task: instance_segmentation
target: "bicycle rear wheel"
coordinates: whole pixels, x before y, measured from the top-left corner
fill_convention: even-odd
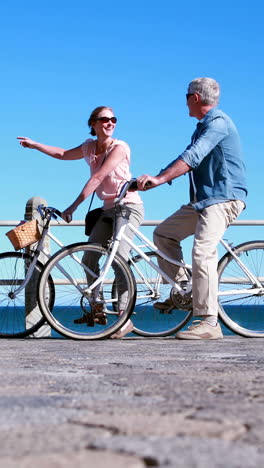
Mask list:
[[[264,241],[254,241],[241,244],[233,249],[239,259],[258,280],[262,285],[262,289],[255,294],[250,293],[257,286],[252,283],[234,258],[230,253],[225,254],[219,262],[218,268],[219,282],[219,292],[225,295],[219,295],[219,316],[221,320],[228,329],[237,334],[247,337],[264,337]],[[233,295],[230,290],[241,290],[241,294]]]
[[[191,316],[191,312],[182,310],[174,309],[169,313],[164,313],[152,306],[156,301],[163,302],[170,297],[171,285],[162,283],[162,277],[152,268],[150,264],[139,255],[131,258],[130,266],[133,272],[137,286],[137,291],[136,302],[133,314],[131,318],[134,325],[134,333],[140,336],[151,337],[164,337],[175,333],[185,325]],[[150,260],[157,264],[157,254],[154,252],[147,252],[146,254]]]
[[[0,255],[0,337],[11,338],[23,338],[37,331],[44,323],[45,319],[39,310],[37,302],[37,296],[32,295],[32,291],[37,290],[37,285],[38,279],[44,266],[38,261],[30,281],[28,285],[16,296],[15,291],[25,278],[26,272],[32,260],[30,255],[19,252],[5,252]],[[53,286],[52,281],[50,278],[47,284],[48,288],[45,293],[46,299],[52,309],[53,293]]]
[[[39,286],[39,301],[42,311],[51,327],[60,334],[73,339],[84,340],[90,340],[106,338],[117,331],[130,317],[135,302],[135,280],[126,262],[117,254],[104,278],[95,290],[87,292],[88,287],[102,274],[110,253],[103,247],[87,243],[76,243],[62,249],[49,259],[41,276]],[[54,275],[55,299],[54,306],[51,311],[46,300],[45,291],[49,275]],[[100,323],[96,322],[98,309],[105,319]],[[113,292],[113,283],[119,286]],[[118,314],[122,311],[122,315]]]

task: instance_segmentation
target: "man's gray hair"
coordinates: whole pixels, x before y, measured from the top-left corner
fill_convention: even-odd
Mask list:
[[[188,87],[188,93],[192,94],[196,93],[200,95],[202,99],[202,103],[206,105],[217,105],[219,100],[220,92],[220,87],[217,81],[211,78],[205,77],[197,78],[191,81]]]

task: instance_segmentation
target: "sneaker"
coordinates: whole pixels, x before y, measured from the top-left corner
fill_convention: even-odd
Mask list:
[[[175,338],[179,339],[194,340],[200,340],[205,339],[209,340],[218,339],[222,339],[223,337],[222,331],[218,322],[216,326],[209,325],[206,321],[195,320],[191,326],[185,331],[180,331],[176,334]]]
[[[133,331],[133,324],[130,319],[123,325],[123,326],[119,331],[109,337],[112,339],[118,339],[122,338],[129,333]]]

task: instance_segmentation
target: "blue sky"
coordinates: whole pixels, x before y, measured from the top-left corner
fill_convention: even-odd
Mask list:
[[[132,150],[132,171],[134,177],[145,173],[155,174],[185,149],[197,122],[188,116],[185,95],[188,82],[199,76],[211,76],[219,81],[222,93],[219,107],[232,117],[240,132],[247,171],[249,193],[247,209],[240,219],[263,219],[263,175],[264,171],[262,146],[263,122],[263,2],[254,0],[249,3],[224,0],[219,4],[209,1],[197,2],[192,0],[188,2],[136,0],[132,2],[116,1],[47,1],[40,4],[34,1],[14,1],[1,7],[0,27],[1,45],[1,149],[2,153],[1,214],[0,219],[23,219],[25,202],[35,194],[46,199],[50,205],[63,209],[69,205],[80,191],[89,176],[85,161],[60,162],[34,151],[21,148],[16,141],[17,135],[29,137],[47,144],[69,148],[76,146],[88,137],[87,119],[92,109],[99,105],[113,106],[118,119],[115,136],[128,142]],[[162,219],[188,200],[188,177],[181,177],[170,187],[166,185],[143,194],[147,219]],[[76,212],[75,219],[83,219],[88,205],[87,201]]]

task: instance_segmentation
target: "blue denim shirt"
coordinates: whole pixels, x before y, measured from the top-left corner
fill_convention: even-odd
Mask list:
[[[194,169],[190,174],[190,200],[193,204],[194,208],[199,211],[210,205],[223,202],[230,200],[240,200],[245,202],[247,192],[245,178],[245,167],[242,158],[239,135],[237,130],[231,119],[222,111],[214,106],[197,125],[197,127],[192,137],[191,143],[181,155],[167,167],[171,166],[176,160],[182,160]]]

